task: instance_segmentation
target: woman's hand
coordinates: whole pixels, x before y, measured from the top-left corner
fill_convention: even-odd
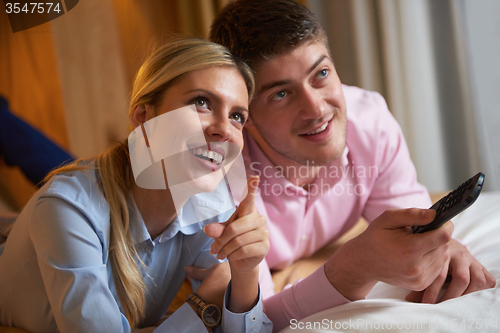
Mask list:
[[[222,259],[227,258],[231,266],[231,271],[242,274],[250,272],[257,267],[267,254],[270,246],[269,241],[269,235],[266,218],[258,214],[255,208],[255,194],[258,187],[259,179],[257,176],[251,176],[248,181],[248,194],[227,222],[223,223],[214,223],[206,226],[205,231],[208,236],[215,239],[211,249],[211,253],[216,254],[218,259]]]
[[[249,311],[258,302],[258,276],[259,278],[258,266],[267,254],[270,246],[266,219],[257,213],[254,202],[259,180],[257,176],[251,176],[248,181],[248,194],[227,222],[219,224],[214,223],[206,226],[205,231],[208,236],[215,239],[211,249],[211,253],[216,254],[219,259],[227,258],[229,262],[231,270],[231,279],[232,287],[228,307],[231,312],[241,313]]]

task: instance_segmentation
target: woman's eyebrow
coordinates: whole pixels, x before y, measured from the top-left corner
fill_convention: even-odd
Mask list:
[[[222,103],[222,100],[220,96],[216,94],[209,90],[203,89],[199,88],[201,89],[193,89],[186,92],[185,95],[193,93],[203,93],[207,95],[213,100],[217,103],[220,104]],[[249,112],[248,108],[243,106],[235,106],[231,109],[236,109],[242,111]]]
[[[207,95],[211,98],[215,100],[216,102],[220,102],[221,100],[219,96],[211,91],[206,89],[198,88],[200,89],[193,89],[188,91],[183,94],[185,95],[195,93],[203,93]]]

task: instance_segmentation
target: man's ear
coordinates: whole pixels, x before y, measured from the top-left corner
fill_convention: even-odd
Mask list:
[[[130,116],[130,121],[134,129],[142,124],[149,119],[147,114],[152,112],[152,109],[150,105],[149,105],[142,104],[135,107]]]

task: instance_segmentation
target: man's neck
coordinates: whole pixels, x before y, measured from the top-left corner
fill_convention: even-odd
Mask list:
[[[316,166],[312,163],[303,164],[288,158],[278,153],[272,148],[267,143],[263,138],[255,127],[247,129],[248,134],[252,137],[264,154],[275,167],[277,169],[282,171],[284,177],[294,185],[307,189],[309,185],[313,183],[317,177],[320,167]]]

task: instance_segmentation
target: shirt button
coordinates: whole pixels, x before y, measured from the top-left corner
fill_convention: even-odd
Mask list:
[[[302,242],[303,241],[307,240],[307,235],[305,234],[303,234],[301,238],[302,238]]]
[[[253,316],[252,319],[253,322],[257,321],[256,320],[256,316]]]

